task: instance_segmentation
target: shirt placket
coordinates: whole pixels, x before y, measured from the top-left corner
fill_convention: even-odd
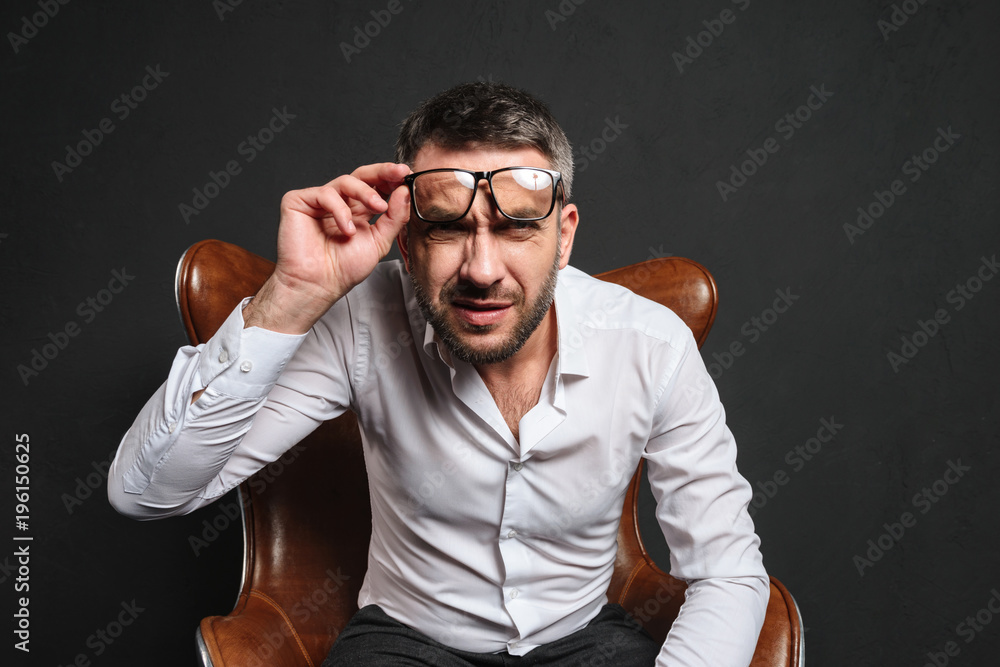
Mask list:
[[[564,390],[555,359],[545,380],[538,404],[522,419],[520,426],[520,442],[513,437],[488,389],[475,369],[469,366],[451,367],[452,387],[456,397],[494,431],[497,437],[508,445],[510,452],[506,474],[504,498],[498,535],[498,548],[504,569],[504,577],[502,585],[503,605],[515,629],[507,643],[507,651],[516,655],[528,650],[522,647],[537,623],[535,610],[542,601],[531,588],[532,568],[530,549],[525,540],[530,540],[530,527],[527,523],[532,503],[537,503],[526,475],[530,474],[531,454],[536,445],[565,420]]]
[[[508,463],[503,512],[500,528],[498,546],[504,566],[503,604],[514,625],[517,633],[507,641],[508,652],[516,653],[526,628],[525,605],[530,603],[532,591],[527,587],[528,578],[530,574],[530,561],[524,533],[525,504],[530,502],[528,487],[525,478],[525,467],[530,465],[530,461],[513,460]]]

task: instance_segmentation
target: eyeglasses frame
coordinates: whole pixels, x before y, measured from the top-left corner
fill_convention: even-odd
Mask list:
[[[411,199],[411,206],[418,219],[428,224],[449,224],[460,220],[466,216],[475,202],[479,181],[486,179],[489,185],[489,193],[495,207],[505,218],[516,221],[527,222],[542,220],[551,215],[557,201],[557,190],[562,184],[562,173],[557,171],[538,167],[518,166],[510,166],[490,171],[476,171],[457,168],[439,168],[426,170],[409,174],[404,177],[403,181],[407,185]],[[416,206],[416,199],[414,191],[414,180],[421,175],[435,172],[462,172],[472,175],[475,179],[472,196],[467,207],[462,214],[451,220],[428,220],[421,216]],[[492,181],[493,175],[500,172],[518,169],[528,169],[549,174],[552,179],[552,195],[550,207],[544,215],[537,217],[520,218],[507,215],[500,206],[496,199]],[[565,190],[561,189],[561,201],[565,204]]]

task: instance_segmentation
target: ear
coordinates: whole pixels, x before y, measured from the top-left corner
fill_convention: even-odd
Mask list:
[[[573,204],[568,204],[562,208],[560,219],[560,236],[559,241],[561,248],[560,270],[568,265],[576,230],[579,222],[579,215],[577,207]]]
[[[408,273],[410,272],[410,267],[408,241],[408,236],[409,224],[405,224],[401,229],[397,236],[396,241],[405,266]]]

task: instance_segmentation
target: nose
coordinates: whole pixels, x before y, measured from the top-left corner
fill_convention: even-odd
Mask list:
[[[497,208],[487,181],[483,179],[477,185],[472,206],[467,216],[475,223],[475,230],[467,237],[460,279],[479,288],[487,288],[502,281],[505,276],[505,271],[501,245],[492,230],[492,223],[502,216]]]
[[[466,245],[460,275],[461,280],[476,287],[484,289],[501,282],[505,276],[505,267],[502,257],[502,250],[499,242],[491,232],[488,226],[478,226],[474,233],[469,235]]]

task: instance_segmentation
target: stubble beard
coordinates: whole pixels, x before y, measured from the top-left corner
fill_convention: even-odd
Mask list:
[[[425,289],[416,279],[412,257],[410,277],[419,309],[453,357],[473,365],[483,365],[500,363],[508,360],[520,351],[545,317],[553,303],[561,256],[561,248],[557,247],[556,257],[537,297],[528,307],[524,309],[524,293],[501,289],[498,285],[483,289],[460,283],[443,285],[439,295],[439,304],[449,304],[457,297],[511,302],[513,307],[521,312],[512,334],[498,344],[485,349],[475,347],[464,338],[475,337],[493,330],[496,325],[467,325],[465,337],[460,334],[448,319],[444,306],[435,307]]]

